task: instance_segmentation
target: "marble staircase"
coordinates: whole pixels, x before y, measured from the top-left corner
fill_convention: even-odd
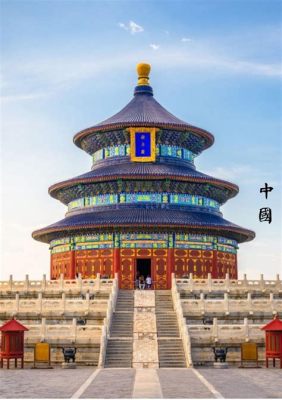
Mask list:
[[[155,291],[156,313],[158,345],[159,367],[170,368],[174,367],[179,368],[185,368],[187,364],[186,363],[182,340],[180,334],[176,314],[174,310],[171,291]]]
[[[134,299],[134,291],[119,290],[116,305],[112,320],[110,332],[110,336],[108,339],[105,360],[105,368],[132,368],[133,342],[133,321]]]

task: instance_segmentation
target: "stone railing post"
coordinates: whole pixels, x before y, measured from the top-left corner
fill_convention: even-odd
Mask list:
[[[280,275],[278,274],[276,274],[276,285],[274,285],[278,288],[276,289],[279,289],[280,283]]]
[[[96,284],[95,287],[96,285],[96,290],[100,290],[101,277],[100,273],[97,273],[96,280]]]
[[[218,325],[217,318],[213,318],[213,328],[212,326],[213,336],[214,342],[218,342]]]
[[[45,292],[46,288],[46,274],[43,274],[42,283],[42,291]]]
[[[264,276],[262,273],[260,276],[260,286],[261,290],[265,291],[265,285]]]
[[[46,333],[46,318],[42,318],[41,323],[41,337],[40,341],[43,342],[45,341]]]
[[[244,318],[244,327],[245,341],[249,341],[249,323],[248,318]]]
[[[78,279],[77,279],[79,287],[79,290],[81,294],[82,292],[82,283],[83,285],[81,273],[78,274]]]
[[[76,318],[73,318],[72,321],[72,329],[73,343],[77,342],[76,341],[77,331],[77,322]]]
[[[20,306],[19,302],[20,298],[19,297],[19,293],[16,293],[15,300],[15,304],[16,302],[15,307],[15,313],[18,314],[19,312]]]
[[[12,291],[13,287],[13,275],[10,275],[9,278],[9,290]]]
[[[105,324],[102,328],[102,330],[100,342],[100,351],[99,355],[98,368],[104,368],[106,351],[107,343],[107,332]]]
[[[244,274],[243,277],[243,286],[246,290],[248,286],[247,274]]]
[[[228,293],[224,293],[224,303],[225,315],[229,315],[229,297]]]
[[[113,285],[112,291],[113,307],[113,311],[114,313],[116,308],[116,304],[118,293],[119,288],[118,285],[118,274],[115,274],[115,279]]]
[[[60,275],[60,290],[62,290],[63,292],[64,286],[64,275],[62,272]]]
[[[270,303],[271,310],[273,315],[274,315],[278,312],[275,310],[275,305],[273,293],[270,293],[269,299]]]
[[[249,315],[253,315],[253,311],[252,298],[251,292],[248,292],[247,295],[248,311]]]
[[[193,273],[190,273],[189,276],[189,288],[190,292],[192,292],[194,287],[193,282]]]
[[[205,304],[204,293],[200,293],[200,310],[202,315],[205,315]]]
[[[208,273],[207,283],[208,287],[208,291],[211,292],[212,290],[212,284],[211,273]]]
[[[229,273],[226,273],[225,278],[225,288],[228,293],[230,290],[230,284]]]
[[[63,314],[65,314],[66,310],[66,295],[63,291],[62,293],[61,302]]]
[[[29,287],[29,276],[27,273],[25,276],[25,291],[28,291]]]
[[[87,315],[89,314],[90,310],[90,294],[88,290],[86,293],[86,300],[85,298],[86,304],[86,309]]]
[[[38,312],[40,316],[42,313],[42,292],[39,292],[38,295]]]

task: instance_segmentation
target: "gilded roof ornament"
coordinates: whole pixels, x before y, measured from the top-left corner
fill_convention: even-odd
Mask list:
[[[151,65],[147,63],[138,63],[136,69],[137,69],[138,77],[138,86],[142,85],[143,87],[144,85],[148,86],[150,85],[149,80],[149,76],[151,68]]]

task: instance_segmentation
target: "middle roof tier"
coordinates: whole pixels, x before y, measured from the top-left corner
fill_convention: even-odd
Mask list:
[[[204,196],[215,200],[222,205],[229,199],[235,196],[239,190],[238,186],[232,183],[209,176],[198,171],[188,166],[166,163],[141,163],[126,162],[122,163],[113,163],[99,167],[99,166],[88,172],[68,180],[57,183],[53,185],[48,189],[51,196],[59,200],[66,205],[71,201],[88,196],[93,196],[99,194],[130,192],[158,192],[181,193]]]

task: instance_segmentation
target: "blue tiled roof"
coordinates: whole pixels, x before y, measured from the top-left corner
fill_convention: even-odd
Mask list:
[[[177,210],[171,210],[135,208],[127,209],[115,209],[111,210],[90,212],[71,216],[64,219],[44,228],[34,232],[33,237],[38,240],[48,242],[50,239],[49,235],[55,232],[67,231],[84,230],[100,227],[107,229],[112,227],[116,228],[120,226],[144,227],[148,226],[161,228],[163,226],[174,228],[180,227],[183,228],[188,227],[220,232],[224,231],[227,237],[233,238],[239,242],[250,240],[254,237],[254,232],[250,231],[232,223],[215,214]]]
[[[194,126],[178,118],[168,111],[156,101],[152,94],[151,88],[137,87],[136,86],[134,98],[120,111],[111,117],[97,124],[92,127],[77,133],[74,138],[74,141],[79,147],[81,138],[87,136],[87,135],[97,131],[113,129],[117,127],[140,126],[146,126],[167,127],[182,130],[189,130],[196,131],[201,136],[205,137],[208,143],[206,147],[210,146],[213,142],[214,138],[212,134],[205,130]]]
[[[92,178],[94,182],[98,178],[109,177],[113,176],[116,180],[125,176],[145,178],[149,179],[153,176],[164,176],[168,179],[173,176],[178,177],[185,177],[198,180],[196,182],[204,182],[207,180],[216,184],[229,190],[229,198],[235,196],[239,190],[237,185],[211,177],[187,166],[174,164],[162,163],[145,163],[126,162],[119,164],[114,164],[99,166],[91,171],[68,180],[52,185],[49,189],[49,193],[56,198],[57,191],[81,182],[91,182]]]
[[[79,178],[99,176],[106,176],[116,174],[124,175],[129,174],[133,176],[136,175],[142,175],[148,177],[151,175],[167,175],[168,179],[170,175],[187,176],[201,178],[205,177],[206,178],[215,179],[205,174],[200,172],[186,164],[186,165],[171,164],[167,162],[165,163],[151,163],[125,162],[123,163],[106,165],[94,167],[91,171],[77,177],[79,180]]]
[[[123,109],[113,116],[94,126],[97,127],[115,124],[126,123],[129,125],[133,123],[137,123],[141,125],[141,127],[143,122],[149,123],[156,123],[173,125],[180,126],[188,128],[192,126],[187,123],[176,117],[165,109],[163,106],[158,103],[152,95],[145,93],[137,93],[133,98]]]

